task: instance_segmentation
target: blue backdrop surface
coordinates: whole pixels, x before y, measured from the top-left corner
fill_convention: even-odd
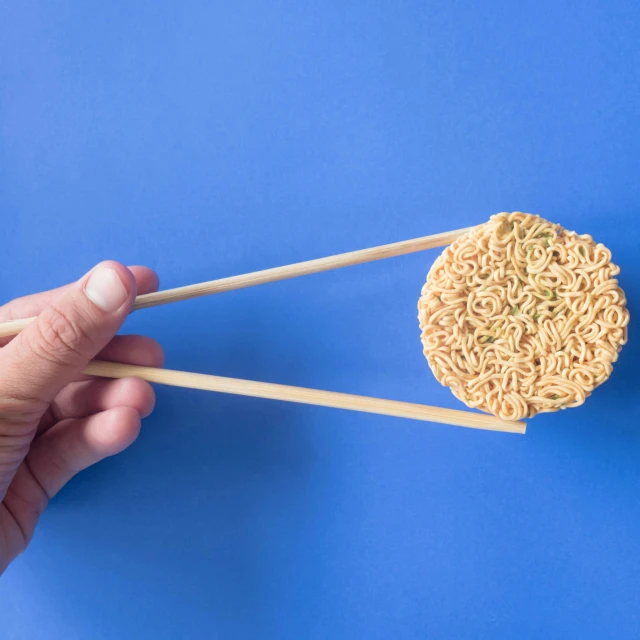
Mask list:
[[[151,265],[166,288],[477,224],[499,210],[531,210],[610,246],[634,315],[640,313],[640,127],[640,4],[630,0],[509,2],[297,1],[210,3],[24,1],[0,6],[0,293],[3,300],[74,280],[102,258]],[[0,637],[9,639],[212,638],[381,638],[496,639],[637,638],[640,624],[640,410],[637,325],[632,319],[630,338],[610,380],[581,408],[534,419],[525,438],[346,412],[159,387],[157,409],[130,450],[77,477],[49,506],[30,549],[0,579]],[[415,308],[422,283],[436,252],[429,252],[140,312],[129,319],[124,330],[147,333],[161,341],[174,368],[457,407],[457,401],[434,380],[421,353]]]

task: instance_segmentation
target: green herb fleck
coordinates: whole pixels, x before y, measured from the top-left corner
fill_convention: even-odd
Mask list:
[[[535,313],[532,320],[537,321],[540,316],[540,314],[539,313]]]
[[[579,249],[580,254],[584,257],[586,257],[586,253],[584,247],[580,246]]]
[[[490,336],[486,341],[488,343],[492,343],[494,342],[496,338],[494,336]]]
[[[557,400],[559,399],[559,395],[555,394],[553,394],[550,398],[553,400]]]
[[[518,305],[516,305],[512,308],[511,313],[514,315],[519,315],[520,311],[520,310]]]

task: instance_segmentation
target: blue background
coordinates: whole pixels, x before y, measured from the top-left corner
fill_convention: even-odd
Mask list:
[[[3,300],[71,281],[105,257],[156,267],[166,288],[477,224],[500,210],[531,210],[610,246],[634,314],[639,312],[640,3],[630,1],[568,2],[247,1],[229,3],[87,2],[5,2],[0,9],[1,154],[0,159],[0,285]],[[580,409],[535,418],[524,438],[345,412],[159,387],[158,406],[134,447],[73,480],[46,512],[31,548],[0,579],[0,636],[11,639],[140,638],[637,638],[640,621],[640,450],[639,343],[633,333],[610,380]],[[145,332],[164,343],[168,367],[458,407],[448,390],[437,386],[421,354],[415,304],[435,251],[420,254],[141,312],[130,319],[125,330]]]

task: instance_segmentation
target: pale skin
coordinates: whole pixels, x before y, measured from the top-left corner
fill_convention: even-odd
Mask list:
[[[157,291],[158,279],[154,272],[146,267],[126,267],[116,262],[103,262],[75,283],[59,289],[15,300],[0,308],[0,322],[37,315],[38,319],[14,339],[0,339],[0,574],[29,544],[40,516],[50,501],[75,474],[105,458],[123,451],[136,439],[142,421],[154,409],[155,395],[150,385],[138,379],[105,380],[88,378],[81,373],[92,358],[150,366],[162,366],[164,356],[159,343],[142,336],[114,336],[131,310],[135,295]]]

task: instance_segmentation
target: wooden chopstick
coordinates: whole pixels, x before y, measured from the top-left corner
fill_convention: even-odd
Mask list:
[[[336,255],[269,269],[166,290],[138,296],[133,306],[134,310],[250,287],[374,261],[447,245],[474,227],[470,227],[447,232]],[[34,319],[28,318],[0,324],[0,338],[16,335]]]
[[[526,432],[526,424],[522,422],[510,422],[488,415],[411,403],[290,386],[178,371],[99,361],[92,361],[85,370],[85,374],[110,378],[137,377],[153,383],[233,394],[351,410],[445,424],[470,428],[522,434]]]

